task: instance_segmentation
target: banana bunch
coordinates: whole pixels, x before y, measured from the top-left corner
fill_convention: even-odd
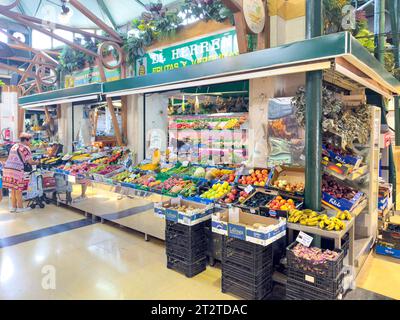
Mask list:
[[[338,211],[337,215],[336,213],[336,218],[340,219],[341,220],[351,220],[352,218],[352,217],[349,211],[347,210],[343,211]]]
[[[83,154],[74,155],[71,159],[73,161],[80,161],[90,159],[91,155],[90,157],[90,154],[85,153]]]
[[[231,119],[225,124],[224,129],[232,129],[236,128],[239,124],[239,120],[237,119]]]
[[[288,222],[293,223],[299,223],[302,225],[313,226],[317,226],[321,215],[314,211],[309,209],[302,210],[294,209],[293,209],[289,211],[289,213]]]
[[[318,223],[319,228],[324,229],[328,231],[339,231],[344,229],[345,227],[345,223],[341,220],[335,217],[329,217],[325,215],[325,217]]]
[[[339,231],[345,229],[345,224],[340,218],[343,216],[337,217],[329,217],[325,214],[320,214],[314,211],[309,209],[301,210],[295,209],[289,210],[288,223],[300,223],[301,225],[312,226],[317,226],[322,229],[330,231]],[[346,219],[351,219],[350,212],[344,213]]]
[[[44,158],[39,161],[43,164],[48,164],[46,165],[52,164],[60,160],[62,158],[58,157],[54,157],[50,158]]]

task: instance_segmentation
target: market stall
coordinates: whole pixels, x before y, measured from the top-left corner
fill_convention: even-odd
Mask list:
[[[378,177],[380,133],[380,109],[367,104],[364,90],[368,88],[388,98],[400,93],[400,84],[348,33],[339,33],[246,54],[200,65],[106,83],[102,84],[102,91],[108,98],[126,96],[135,115],[131,123],[135,128],[131,150],[144,150],[137,160],[127,149],[98,150],[87,148],[66,158],[54,170],[59,174],[65,175],[70,183],[79,184],[82,179],[89,181],[89,201],[71,205],[102,218],[162,238],[175,232],[194,232],[194,226],[201,223],[216,233],[239,239],[266,247],[284,240],[287,228],[289,245],[299,230],[311,236],[312,245],[324,248],[312,251],[313,257],[327,261],[339,260],[331,277],[341,277],[343,264],[349,266],[353,280],[377,236],[378,220]],[[311,142],[305,138],[305,96],[303,87],[308,84],[304,72],[323,71],[324,89],[322,93],[323,105],[322,163],[313,165],[322,167],[322,210],[312,210],[307,205],[307,175],[308,165],[305,155]],[[110,192],[125,196],[122,200],[109,201],[116,203],[134,198],[128,207],[121,205],[118,212],[100,210],[104,206]],[[187,276],[191,276],[205,269],[202,255],[185,271]],[[227,273],[223,271],[223,291],[238,292],[229,280],[234,268]],[[288,250],[300,258],[309,250],[296,247]],[[262,251],[268,257],[263,268],[270,268],[272,252]],[[167,266],[178,269],[179,259],[173,258]],[[174,256],[177,252],[168,250],[170,243],[167,238],[167,254]],[[242,90],[225,89],[238,83]],[[177,223],[192,228],[178,231]],[[300,294],[297,287],[291,286],[293,296]],[[261,298],[268,292],[263,292],[250,297]],[[212,88],[220,84],[219,92]],[[336,290],[331,298],[338,298]],[[225,249],[236,244],[225,244]],[[134,126],[142,120],[143,126]],[[262,281],[272,281],[269,276]]]

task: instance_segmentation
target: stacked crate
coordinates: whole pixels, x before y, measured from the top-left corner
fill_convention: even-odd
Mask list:
[[[262,300],[269,296],[272,291],[273,255],[271,245],[267,246],[263,246],[237,239],[224,237],[222,251],[222,292],[227,293],[231,293],[245,299],[252,300]]]
[[[338,257],[333,261],[324,261],[324,263],[318,263],[310,261],[295,255],[292,250],[297,243],[296,241],[287,248],[287,253],[288,275],[286,289],[286,298],[289,300],[336,300],[341,297],[342,291],[344,274],[343,269],[343,264],[344,254],[343,250],[337,249],[333,250],[339,253]]]
[[[188,277],[192,277],[205,270],[207,262],[206,258],[207,244],[207,240],[205,230],[206,226],[210,225],[210,220],[192,226],[188,226],[167,220],[165,233],[166,243],[167,264],[167,268],[181,272]]]

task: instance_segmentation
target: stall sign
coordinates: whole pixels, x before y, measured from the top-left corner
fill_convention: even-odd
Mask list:
[[[233,28],[231,30],[221,33],[186,42],[173,46],[155,50],[148,52],[141,58],[136,59],[136,75],[138,76],[172,70],[216,60],[231,56],[235,56],[239,54],[236,32]]]
[[[243,0],[243,12],[246,23],[249,29],[252,33],[257,34],[261,33],[264,29],[265,23],[265,13],[264,4],[262,0]]]
[[[82,70],[76,71],[72,73],[72,76],[66,77],[65,82],[65,88],[75,87],[92,83],[97,83],[101,81],[99,70],[97,66],[90,68],[86,68]],[[120,69],[110,70],[105,68],[105,74],[107,81],[112,81],[119,80],[121,75]]]

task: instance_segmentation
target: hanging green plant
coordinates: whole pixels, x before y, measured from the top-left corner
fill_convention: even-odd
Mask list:
[[[5,84],[1,79],[0,81],[0,87],[6,86],[5,85]]]
[[[224,6],[220,0],[186,0],[182,8],[185,13],[187,18],[195,18],[205,20],[205,21],[214,20],[218,22],[222,22],[231,17],[232,15],[231,11]]]
[[[59,61],[58,72],[66,74],[70,74],[75,71],[83,69],[87,64],[90,66],[94,64],[94,57],[86,54],[78,50],[76,50],[68,46],[64,46],[59,57]],[[97,52],[98,41],[93,40],[87,37],[83,41],[79,38],[74,39],[74,43],[75,43],[93,52]]]

